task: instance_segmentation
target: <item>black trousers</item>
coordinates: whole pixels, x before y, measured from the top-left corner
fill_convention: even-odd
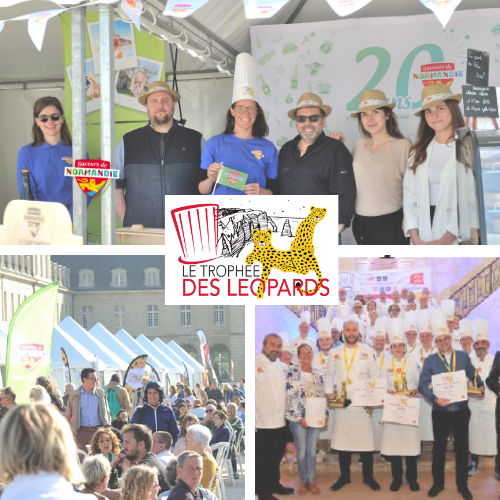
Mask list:
[[[396,212],[379,216],[368,217],[355,214],[352,226],[353,234],[358,245],[407,245],[408,243],[404,235],[402,227],[403,217],[403,209]]]
[[[496,420],[497,442],[497,450],[498,450],[497,454],[495,458],[495,470],[496,472],[500,472],[500,398],[498,398],[496,404]]]
[[[280,482],[280,463],[285,451],[286,441],[286,427],[274,429],[258,429],[255,435],[255,490],[258,497],[271,494],[273,490]]]
[[[352,452],[348,451],[339,451],[339,462],[341,473],[341,479],[348,481],[350,481],[350,471]],[[363,476],[363,480],[368,480],[373,479],[373,452],[361,452],[360,456],[362,463]]]
[[[406,456],[406,479],[408,483],[412,483],[417,482],[417,456]],[[392,476],[394,480],[398,481],[402,483],[403,477],[403,457],[399,456],[390,456],[389,459],[391,463]]]
[[[444,488],[445,480],[445,467],[446,449],[447,441],[451,431],[454,437],[456,483],[458,490],[467,487],[468,479],[468,460],[469,446],[468,446],[470,410],[466,409],[452,412],[448,411],[439,411],[433,410],[432,415],[434,437],[432,467],[432,472],[434,484]]]

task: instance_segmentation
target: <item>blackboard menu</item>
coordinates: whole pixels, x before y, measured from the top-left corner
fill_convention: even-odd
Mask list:
[[[489,53],[472,49],[468,49],[467,54],[467,63],[466,80],[467,84],[479,87],[487,87],[489,79]]]
[[[463,95],[464,115],[467,117],[480,117],[497,118],[499,117],[496,91],[496,87],[477,87],[470,85],[463,85],[462,88]]]

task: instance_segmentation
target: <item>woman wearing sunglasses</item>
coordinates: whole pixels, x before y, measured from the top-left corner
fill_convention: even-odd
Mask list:
[[[257,83],[253,58],[249,54],[243,53],[237,56],[232,101],[226,116],[226,124],[224,132],[208,140],[202,153],[199,189],[201,194],[229,195],[273,195],[268,181],[277,178],[278,160],[278,152],[273,143],[265,138],[269,132],[263,110],[257,102]],[[234,180],[245,179],[241,174],[247,174],[246,182],[237,184]],[[223,167],[233,170],[221,173],[221,179],[217,179]]]
[[[29,184],[34,200],[38,201],[55,202],[61,203],[66,206],[72,216],[73,197],[72,192],[72,177],[64,177],[64,168],[72,165],[73,159],[71,134],[65,121],[62,105],[56,97],[44,97],[37,100],[34,106],[32,134],[33,142],[21,148],[18,154],[17,163],[17,178],[19,194],[21,193],[23,184],[22,169],[29,169]]]
[[[477,230],[478,226],[473,169],[465,154],[462,163],[457,160],[454,133],[457,129],[465,126],[459,104],[463,94],[453,94],[449,86],[442,84],[436,84],[425,87],[422,92],[422,108],[414,114],[420,117],[416,143],[411,150],[410,162],[404,178],[404,205],[405,229],[413,245],[426,244],[443,245],[458,244],[457,236],[463,236],[465,240],[477,241]]]
[[[403,245],[407,244],[403,229],[403,181],[411,146],[411,142],[402,135],[394,111],[395,103],[388,103],[385,94],[378,89],[362,92],[359,99],[359,110],[350,115],[358,120],[359,129],[363,137],[357,141],[352,152],[354,172],[357,192],[354,217],[352,227],[354,236],[358,245]],[[342,138],[340,133],[332,133],[333,138]]]

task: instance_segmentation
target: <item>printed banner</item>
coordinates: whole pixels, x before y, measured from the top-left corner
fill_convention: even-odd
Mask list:
[[[301,95],[307,92],[316,93],[332,110],[324,130],[327,135],[334,131],[342,131],[346,139],[346,145],[351,151],[360,136],[357,119],[349,115],[359,110],[359,97],[364,90],[382,89],[390,103],[397,103],[394,110],[404,136],[415,142],[419,118],[413,115],[421,108],[421,93],[425,85],[435,82],[442,82],[451,86],[452,91],[459,93],[465,81],[467,64],[467,48],[473,48],[491,53],[489,85],[500,87],[500,25],[497,8],[464,12],[456,12],[445,31],[433,15],[382,18],[354,19],[291,25],[251,26],[252,53],[255,59],[258,79],[258,101],[263,110],[270,129],[269,139],[280,147],[298,135],[295,122],[287,116],[287,112],[295,107]]]
[[[338,16],[347,16],[360,9],[372,1],[373,0],[326,0],[330,6],[335,12]]]
[[[401,291],[402,287],[415,292],[419,292],[426,287],[432,289],[431,274],[428,268],[409,271],[396,271],[398,270],[365,272],[361,271],[351,272],[339,272],[339,287],[345,288],[351,300],[357,293],[366,294],[371,293],[377,299],[383,289],[390,298],[394,289]]]
[[[245,185],[248,177],[248,174],[227,167],[223,167],[219,172],[216,183],[216,185],[219,184],[241,191],[243,191]],[[215,185],[214,190],[215,192]]]
[[[128,367],[124,377],[124,387],[129,393],[130,399],[132,400],[134,392],[138,389],[142,387],[147,360],[148,355],[141,355],[132,360]]]
[[[443,26],[445,28],[452,16],[456,8],[461,2],[463,0],[419,0],[424,6],[433,11],[436,16],[440,22]]]
[[[275,15],[283,6],[287,4],[289,0],[269,0],[265,2],[261,0],[244,0],[244,5],[245,15],[246,19],[260,19],[269,18]]]
[[[187,17],[188,16],[207,3],[208,0],[192,0],[190,1],[168,0],[167,4],[163,13],[163,15],[171,16],[181,18]]]
[[[61,351],[63,367],[64,380],[65,385],[71,383],[71,375],[69,362],[65,351],[63,347],[61,347]]]
[[[32,386],[36,384],[36,378],[43,375],[50,375],[52,340],[58,293],[59,282],[54,282],[36,292],[25,300],[17,309],[10,323],[7,341],[6,366],[6,386],[11,386],[17,395],[16,403],[21,404],[29,402],[29,392]]]
[[[142,11],[143,5],[141,0],[121,0],[121,7],[125,13],[134,24],[139,31],[141,30],[140,18]]]

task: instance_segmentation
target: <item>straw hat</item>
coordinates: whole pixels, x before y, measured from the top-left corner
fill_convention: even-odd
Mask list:
[[[321,98],[317,95],[309,92],[302,94],[298,100],[296,108],[293,109],[288,112],[288,116],[295,121],[296,110],[307,107],[318,107],[324,111],[326,117],[330,115],[332,109],[329,105],[324,105]]]
[[[393,110],[397,103],[388,103],[387,99],[383,91],[377,90],[370,90],[361,93],[359,100],[359,108],[357,112],[351,114],[351,117],[357,118],[359,113],[360,113],[383,107],[387,107]]]
[[[171,89],[167,83],[160,81],[153,81],[149,87],[149,91],[142,96],[138,99],[139,103],[145,106],[147,101],[148,96],[155,92],[164,91],[169,93],[173,98],[175,102],[178,102],[181,97],[179,93]]]
[[[444,84],[435,84],[424,87],[421,96],[422,106],[420,110],[413,115],[420,116],[420,113],[431,106],[438,104],[447,100],[454,100],[459,103],[462,99],[462,94],[453,94],[450,87]]]

